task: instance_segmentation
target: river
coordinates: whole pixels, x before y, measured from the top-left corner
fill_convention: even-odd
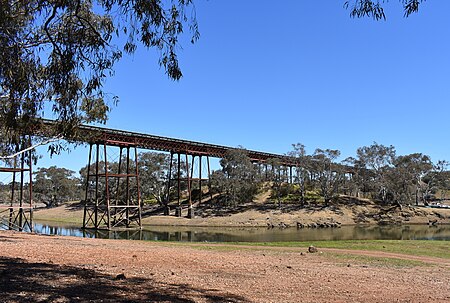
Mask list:
[[[166,241],[209,242],[280,242],[303,241],[336,240],[441,240],[450,241],[450,225],[431,226],[423,225],[377,226],[344,226],[340,228],[306,229],[288,228],[284,229],[250,228],[202,227],[149,226],[144,226],[142,230],[116,230],[112,231],[102,230],[98,231],[82,229],[78,226],[46,222],[35,222],[34,231],[39,234],[72,236],[94,238]]]

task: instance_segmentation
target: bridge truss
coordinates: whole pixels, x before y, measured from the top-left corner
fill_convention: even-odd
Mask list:
[[[189,218],[194,217],[194,206],[196,202],[201,202],[204,197],[203,186],[208,186],[209,199],[212,199],[210,187],[210,157],[223,158],[231,150],[235,150],[235,148],[219,145],[152,135],[88,125],[79,125],[72,136],[66,140],[89,143],[90,147],[88,166],[88,174],[85,201],[83,227],[99,229],[103,228],[108,229],[121,226],[128,227],[134,225],[141,226],[142,209],[140,193],[140,184],[137,159],[137,149],[160,151],[170,153],[170,165],[167,178],[168,182],[164,213],[168,215],[172,214],[179,216],[185,215]],[[292,167],[296,165],[296,159],[287,156],[250,150],[245,150],[252,162],[261,164],[272,158],[279,159],[283,166],[290,169],[290,177],[285,178],[292,181]],[[115,169],[109,164],[108,155],[108,148],[114,148],[119,151],[119,165]],[[41,120],[40,131],[44,135],[49,133],[48,129],[53,129],[57,122],[50,120]],[[176,186],[176,203],[174,212],[170,209],[169,200],[171,187]],[[183,214],[183,203],[187,204],[187,213]],[[202,173],[206,166],[207,170],[206,176]],[[182,164],[186,174],[182,176]]]
[[[210,177],[210,157],[223,158],[231,150],[235,148],[225,146],[158,136],[88,125],[79,125],[70,137],[63,138],[71,142],[89,143],[89,152],[83,223],[83,228],[104,229],[112,229],[118,227],[141,227],[142,207],[140,192],[140,184],[137,157],[137,149],[160,151],[170,153],[170,166],[168,172],[167,198],[164,211],[166,215],[172,214],[169,204],[170,190],[175,185],[177,189],[176,203],[174,215],[183,216],[183,202],[188,204],[186,216],[191,219],[194,215],[194,202],[201,202],[204,197],[203,186],[208,186],[209,199],[212,199]],[[32,213],[33,209],[32,194],[32,169],[31,162],[27,158],[23,152],[20,158],[15,159],[12,167],[0,168],[0,172],[13,174],[10,204],[3,208],[9,212],[8,227],[17,226],[21,230],[27,229],[32,231]],[[288,156],[250,150],[245,150],[252,162],[259,163],[259,167],[269,159],[279,159],[281,165],[285,166],[286,180],[292,181],[292,169],[296,164],[296,159]],[[57,121],[41,119],[30,133],[36,136],[47,137],[60,137],[54,131],[57,127]],[[118,154],[119,164],[114,166],[109,158],[111,148],[116,149],[113,153]],[[27,197],[23,194],[25,185],[30,192]],[[25,184],[25,173],[29,174],[29,182]],[[181,175],[183,164],[186,176]],[[201,171],[207,167],[206,177]],[[290,172],[290,177],[286,176],[288,167]],[[17,195],[16,182],[20,188]],[[182,184],[186,186],[187,190],[182,189]],[[194,171],[196,164],[198,171]]]

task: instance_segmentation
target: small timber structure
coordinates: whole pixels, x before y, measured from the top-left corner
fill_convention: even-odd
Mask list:
[[[181,216],[182,212],[181,199],[181,182],[185,182],[187,189],[188,210],[187,217],[191,218],[193,214],[192,188],[193,182],[198,182],[200,190],[204,181],[210,188],[210,157],[222,158],[231,150],[236,150],[236,148],[218,145],[158,136],[88,125],[78,125],[75,129],[72,136],[63,138],[72,142],[89,143],[89,152],[86,190],[85,194],[83,228],[106,229],[112,229],[118,227],[141,227],[142,205],[140,193],[139,170],[137,156],[137,149],[161,151],[170,153],[170,167],[168,171],[167,201],[165,203],[165,215],[170,214],[168,193],[172,185],[177,185],[177,206],[175,210],[175,216]],[[16,227],[20,230],[32,230],[32,213],[33,209],[32,194],[32,171],[31,160],[31,153],[27,158],[23,152],[14,162],[12,166],[0,168],[1,173],[13,173],[10,204],[5,208],[9,213],[9,218],[5,224],[10,228]],[[284,168],[284,175],[288,181],[292,182],[292,170],[298,164],[296,159],[288,156],[250,150],[246,150],[248,156],[253,163],[262,164],[269,159],[278,159]],[[57,125],[56,121],[41,119],[37,124],[36,128],[30,132],[32,136],[51,137]],[[25,205],[24,185],[24,172],[29,174],[27,201]],[[116,155],[119,165],[113,165],[109,159],[110,154]],[[187,175],[182,179],[181,168],[182,160]],[[207,176],[202,176],[202,162],[207,168]],[[197,159],[198,170],[196,174],[199,178],[194,178],[194,167]],[[198,199],[202,199],[201,189]],[[18,173],[19,179],[15,178]]]

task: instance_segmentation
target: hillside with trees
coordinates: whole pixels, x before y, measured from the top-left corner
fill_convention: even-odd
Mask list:
[[[252,185],[259,189],[263,183],[269,183],[279,205],[283,202],[296,203],[301,207],[306,204],[317,203],[321,204],[325,207],[343,195],[359,198],[367,198],[388,205],[401,207],[405,205],[428,205],[433,201],[446,197],[449,184],[448,162],[441,160],[433,163],[429,156],[418,153],[397,156],[394,146],[385,146],[374,142],[372,145],[358,148],[355,158],[351,157],[339,162],[340,151],[328,149],[316,149],[314,153],[309,155],[305,151],[305,147],[301,144],[295,144],[288,155],[294,158],[296,163],[291,171],[277,159],[271,159],[262,165],[264,169],[257,168],[262,164],[249,165],[250,161],[244,149],[234,151],[221,160],[222,170],[214,173],[213,178],[216,189],[230,201],[235,204],[251,200],[258,190],[243,190],[249,195],[237,195],[235,194]]]

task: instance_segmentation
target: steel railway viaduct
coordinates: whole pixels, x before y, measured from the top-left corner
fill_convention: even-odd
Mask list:
[[[116,227],[141,227],[142,205],[140,192],[139,171],[137,160],[137,149],[141,149],[166,152],[170,153],[170,166],[168,171],[167,200],[165,204],[165,215],[172,214],[169,205],[169,190],[175,186],[177,190],[175,216],[181,216],[183,211],[182,200],[187,201],[187,217],[191,218],[194,214],[193,205],[193,183],[199,188],[195,198],[198,202],[202,201],[202,186],[207,184],[210,190],[210,157],[223,158],[229,151],[237,148],[139,133],[88,125],[79,125],[74,129],[73,135],[63,138],[69,141],[89,144],[88,170],[86,177],[86,189],[84,203],[84,209],[83,228],[106,229],[112,229]],[[33,201],[32,196],[32,165],[30,149],[14,158],[12,166],[0,167],[0,173],[12,173],[11,199],[3,202],[0,216],[4,214],[2,223],[12,229],[27,230],[32,230]],[[295,158],[289,156],[250,150],[246,150],[248,156],[253,163],[263,165],[269,159],[278,159],[283,167],[286,180],[292,182],[292,171],[298,164]],[[31,132],[33,136],[47,137],[55,132],[56,121],[42,119]],[[112,166],[108,158],[111,150],[115,151],[119,164]],[[202,176],[202,162],[207,169],[207,176]],[[182,191],[182,184],[187,185],[187,190]],[[186,176],[182,176],[182,165]],[[199,171],[193,170],[196,165]],[[31,138],[28,145],[31,146]]]

